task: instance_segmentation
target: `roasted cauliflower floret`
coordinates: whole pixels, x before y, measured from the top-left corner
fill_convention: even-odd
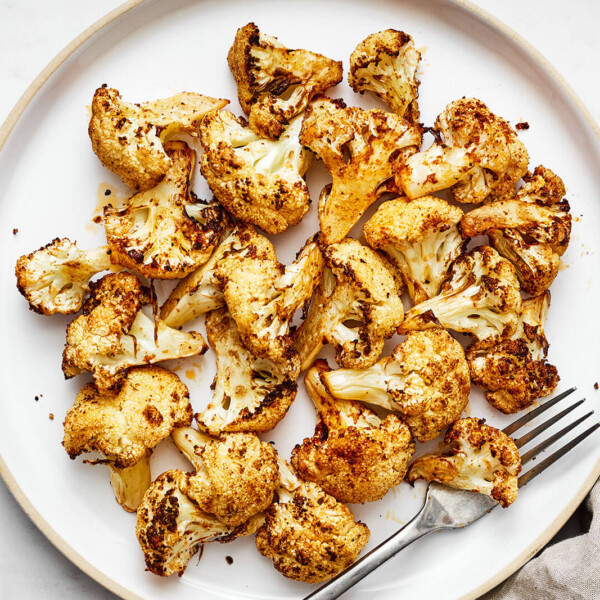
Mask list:
[[[310,105],[305,114],[300,140],[321,158],[331,175],[333,182],[321,191],[318,209],[322,237],[325,244],[332,244],[342,240],[366,210],[380,195],[388,190],[386,186],[393,177],[393,163],[403,163],[405,158],[417,150],[421,142],[420,130],[401,117],[378,109],[366,110],[354,107],[346,108],[342,101],[321,97]]]
[[[395,415],[389,415],[382,419],[373,411],[355,401],[337,400],[332,397],[323,381],[323,375],[330,370],[325,361],[318,360],[305,375],[305,384],[317,411],[319,420],[313,437],[305,439],[303,443],[295,447],[292,454],[292,464],[304,480],[318,483],[325,491],[343,503],[361,503],[378,500],[384,496],[390,488],[401,483],[407,471],[408,463],[414,452],[414,443],[408,426]]]
[[[293,118],[301,113],[306,108],[313,97],[342,81],[342,63],[312,52],[300,49],[291,50],[282,45],[276,38],[262,33],[254,23],[249,23],[237,31],[235,39],[228,55],[228,63],[237,85],[240,105],[249,118],[250,125],[254,131],[265,137],[277,139]]]
[[[403,32],[390,29],[370,35],[357,46],[350,58],[349,84],[355,92],[372,91],[391,107],[393,112],[416,125],[419,121],[419,111],[417,102],[419,81],[417,77],[417,71],[421,57],[420,52],[416,49],[411,36]]]
[[[464,233],[469,236],[488,234],[491,243],[499,253],[513,263],[523,290],[533,295],[538,295],[547,290],[557,275],[560,264],[560,257],[565,251],[570,240],[571,218],[569,203],[564,199],[565,189],[562,180],[551,171],[542,166],[538,166],[533,174],[529,173],[523,177],[525,183],[513,199],[492,202],[465,214],[460,225]]]
[[[364,237],[371,247],[385,252],[391,261],[401,272],[413,304],[419,304],[437,295],[453,261],[465,250],[467,242],[459,232],[458,225],[463,214],[461,209],[433,196],[427,196],[408,202],[401,198],[384,202],[363,228]]]
[[[469,370],[462,346],[443,329],[433,329],[420,332],[409,332],[405,341],[397,346],[390,357],[383,358],[368,369],[340,369],[323,373],[323,380],[332,396],[337,399],[356,400],[380,406],[395,412],[407,423],[414,437],[421,443],[437,437],[443,429],[459,417],[468,404],[470,388]]]
[[[439,326],[459,332],[471,334],[480,340],[511,336],[516,330],[521,304],[520,287],[513,265],[488,246],[482,246],[462,254],[451,266],[448,278],[442,287],[438,296],[419,304],[408,311],[399,330],[400,334],[412,330]]]
[[[171,160],[162,145],[170,134],[183,132],[193,134],[202,117],[210,110],[223,108],[229,101],[186,92],[167,98],[141,104],[132,104],[123,102],[118,91],[104,86],[96,90],[92,103],[92,114],[89,126],[89,133],[93,150],[104,166],[122,177],[126,184],[135,189],[147,190],[157,185],[171,167]]]
[[[496,408],[506,414],[516,413],[528,407],[537,399],[551,394],[555,389],[559,380],[557,369],[546,361],[548,346],[543,327],[550,302],[550,293],[546,291],[543,295],[523,301],[516,332],[508,339],[504,339],[494,343],[478,342],[468,348],[466,353],[469,364],[472,381],[485,389],[486,399]]]
[[[437,118],[434,129],[443,136],[445,143],[439,140],[427,150],[413,155],[403,164],[399,164],[396,171],[396,184],[410,198],[416,198],[443,189],[450,188],[455,201],[466,203],[480,203],[491,195],[497,200],[514,195],[515,184],[527,171],[528,153],[512,127],[503,119],[493,114],[482,101],[471,98],[463,98],[449,104]]]
[[[151,319],[140,309],[151,301],[150,290],[142,286],[137,277],[128,273],[108,274],[90,285],[91,293],[83,308],[83,313],[68,324],[62,367],[66,378],[71,378],[85,370],[91,372],[98,390],[102,393],[116,393],[129,367],[178,358],[205,353],[207,346],[200,333],[194,332],[182,332],[168,327],[159,319]]]
[[[521,461],[518,449],[513,440],[501,431],[485,424],[484,420],[473,418],[464,418],[456,421],[445,435],[445,442],[453,446],[450,453],[442,455],[428,455],[415,460],[408,472],[407,480],[412,483],[418,479],[429,481],[438,481],[451,487],[478,492],[490,496],[505,508],[516,500],[518,491],[518,476],[521,471]]]
[[[67,413],[64,424],[63,446],[72,459],[83,453],[98,452],[104,455],[107,459],[89,462],[105,464],[111,468],[111,480],[119,503],[127,510],[135,512],[146,490],[151,483],[149,463],[150,451],[169,435],[173,428],[190,425],[193,415],[187,388],[176,374],[160,367],[147,366],[131,369],[126,375],[119,393],[114,396],[101,393],[93,383],[86,384],[79,393],[74,405]]]
[[[358,368],[372,365],[382,352],[385,339],[391,337],[404,318],[403,306],[399,296],[402,284],[390,273],[392,268],[377,252],[348,237],[341,242],[328,246],[324,252],[326,266],[306,318],[295,334],[294,339],[302,360],[301,369],[305,370],[311,365],[321,348],[327,343],[334,344],[336,351],[336,360],[341,366]]]
[[[310,199],[308,189],[303,177],[310,163],[310,154],[300,145],[299,138],[302,116],[294,118],[276,142],[258,137],[243,121],[227,111],[213,111],[204,118],[200,131],[200,139],[205,150],[201,162],[201,171],[216,198],[231,214],[245,222],[255,224],[271,234],[280,233],[299,222],[309,209]]]
[[[56,313],[71,314],[78,312],[82,307],[85,295],[89,290],[89,279],[99,272],[118,269],[111,263],[111,251],[105,246],[87,250],[81,250],[67,238],[55,238],[52,242],[30,254],[21,256],[17,261],[15,271],[18,289],[29,303],[30,309],[40,314],[51,315]]]

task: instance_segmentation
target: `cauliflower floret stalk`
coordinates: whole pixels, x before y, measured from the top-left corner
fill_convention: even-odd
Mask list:
[[[336,348],[336,360],[341,366],[361,368],[374,364],[383,350],[384,340],[392,336],[403,319],[403,306],[399,296],[402,283],[391,274],[392,267],[377,252],[348,237],[341,242],[327,247],[324,252],[326,266],[306,318],[294,335],[294,340],[301,357],[301,369],[305,370],[310,366],[323,346],[329,342]]]
[[[342,63],[303,49],[290,50],[284,46],[274,37],[261,33],[255,23],[249,23],[237,31],[235,39],[228,55],[228,63],[237,85],[240,105],[249,118],[251,128],[262,136],[277,139],[293,118],[303,112],[314,96],[339,83],[342,79]]]
[[[107,275],[98,281],[91,284],[91,293],[83,308],[83,313],[68,324],[62,367],[66,378],[71,378],[85,370],[91,372],[95,383],[100,393],[116,393],[130,367],[201,354],[207,350],[207,346],[200,333],[179,331],[166,326],[160,319],[147,316],[142,310],[143,306],[151,303],[152,297],[149,289],[144,287],[134,275],[125,272]]]
[[[471,334],[478,340],[509,337],[515,332],[521,307],[520,287],[513,265],[488,246],[482,246],[462,254],[452,265],[447,279],[437,296],[415,306],[407,312],[405,319],[399,329],[399,333],[439,326],[459,332]]]
[[[210,110],[223,108],[229,101],[186,92],[167,98],[141,104],[134,104],[123,102],[117,90],[104,86],[96,90],[92,103],[92,114],[89,126],[89,133],[93,150],[104,166],[122,177],[126,184],[135,189],[146,190],[156,186],[165,175],[171,166],[171,159],[162,145],[173,133],[186,133],[193,134],[202,117]]]
[[[469,370],[462,347],[447,331],[438,328],[419,332],[409,332],[405,341],[397,346],[390,357],[383,358],[367,369],[340,369],[323,373],[322,378],[329,392],[335,399],[360,401],[376,405],[395,412],[407,423],[414,437],[421,443],[437,437],[441,430],[458,418],[468,403],[470,388]]]
[[[462,210],[449,204],[444,200],[431,196],[427,196],[408,202],[399,198],[383,203],[363,228],[364,237],[371,247],[383,251],[402,274],[413,304],[419,304],[437,295],[453,261],[465,251],[467,242],[459,232],[458,224],[463,214]]]
[[[528,154],[513,128],[503,119],[493,114],[482,101],[471,98],[463,98],[449,104],[436,120],[434,130],[443,136],[445,143],[439,139],[427,150],[413,155],[403,164],[398,164],[396,170],[396,185],[411,199],[426,195],[449,187],[455,201],[466,203],[481,203],[491,194],[495,200],[514,195],[515,183],[527,172]]]
[[[82,307],[85,295],[89,290],[89,281],[95,274],[107,270],[120,270],[120,267],[113,265],[111,259],[111,250],[106,246],[85,250],[81,250],[67,238],[55,238],[52,242],[30,254],[22,256],[17,260],[15,271],[18,289],[29,303],[30,309],[40,314],[51,315],[56,313],[71,314],[78,312]]]
[[[152,451],[175,427],[190,426],[193,414],[188,390],[178,376],[163,368],[154,366],[145,366],[132,369],[126,375],[119,393],[113,396],[101,393],[93,383],[86,384],[78,394],[74,405],[67,413],[64,424],[64,436],[63,445],[72,460],[83,453],[98,452],[104,455],[106,459],[86,461],[91,464],[106,464],[111,470],[111,481],[117,501],[128,511],[135,512],[151,482],[149,459]]]
[[[361,503],[378,500],[384,496],[390,488],[401,483],[407,471],[408,463],[414,452],[414,443],[408,426],[395,415],[391,414],[382,419],[373,411],[358,402],[333,398],[324,383],[322,375],[330,371],[325,361],[318,360],[305,375],[305,382],[308,392],[316,407],[319,420],[313,437],[305,439],[303,443],[295,447],[292,453],[292,464],[304,480],[318,483],[325,491],[343,503]]]
[[[300,370],[299,357],[294,356],[286,362],[279,364],[252,354],[243,344],[234,321],[226,308],[209,312],[206,317],[206,328],[209,342],[216,354],[217,366],[213,398],[205,410],[195,416],[200,429],[215,436],[223,432],[249,431],[256,432],[265,432],[271,430],[285,415],[296,395],[297,387],[296,380]]]
[[[454,446],[449,453],[441,455],[428,455],[415,460],[408,472],[407,479],[411,484],[420,478],[429,481],[438,481],[451,487],[478,492],[490,496],[505,508],[516,500],[518,492],[518,476],[521,471],[521,459],[517,447],[511,438],[499,430],[485,424],[484,419],[464,418],[456,421],[446,433],[445,443]]]
[[[478,342],[468,348],[466,353],[469,364],[472,381],[485,389],[485,397],[494,407],[506,414],[512,414],[527,408],[537,399],[551,394],[555,389],[559,380],[557,369],[546,361],[548,345],[543,326],[550,302],[550,293],[546,292],[540,296],[524,300],[516,332],[511,338],[492,343]]]
[[[277,490],[279,500],[268,508],[265,522],[257,532],[256,545],[260,553],[272,560],[276,569],[288,578],[309,583],[316,583],[332,578],[353,563],[368,540],[370,533],[368,527],[359,521],[355,521],[352,513],[346,506],[324,491],[315,483],[302,481],[285,461],[279,459],[280,484]]]
[[[323,160],[333,179],[332,183],[323,189],[320,196],[318,210],[323,242],[328,245],[341,241],[370,205],[380,196],[389,190],[389,185],[393,180],[393,163],[401,163],[421,145],[421,134],[419,129],[397,115],[376,109],[366,110],[354,107],[347,108],[342,101],[321,97],[310,105],[305,114],[300,140]]]
[[[349,84],[355,92],[372,91],[391,107],[393,112],[416,125],[419,121],[419,111],[417,102],[419,81],[417,77],[417,71],[421,57],[420,52],[416,49],[412,37],[404,32],[388,29],[368,36],[356,48],[350,58]]]
[[[290,323],[297,309],[308,303],[322,275],[324,262],[322,254],[315,239],[308,240],[294,262],[286,267],[274,259],[260,259],[249,255],[235,256],[233,260],[225,260],[217,267],[216,276],[224,293],[225,300],[231,314],[237,325],[240,337],[248,350],[257,356],[265,358],[278,364],[283,364],[297,360],[297,351],[290,334]]]
[[[231,214],[245,222],[255,224],[271,234],[280,233],[299,222],[309,209],[310,199],[308,189],[303,177],[310,163],[310,153],[303,148],[299,141],[302,116],[296,117],[283,132],[278,142],[261,138],[246,126],[246,122],[227,111],[213,111],[204,118],[199,132],[204,151],[201,162],[201,171],[216,198]]]
[[[162,181],[153,189],[136,194],[129,201],[127,207],[121,210],[108,206],[104,210],[104,223],[108,242],[114,261],[149,278],[171,279],[183,277],[208,260],[218,240],[224,226],[223,209],[217,204],[203,205],[191,197],[190,184],[196,153],[184,142],[174,141],[165,144],[165,150],[171,161],[171,166]]]
[[[551,171],[542,166],[538,166],[533,174],[529,173],[523,177],[525,183],[512,199],[493,202],[478,208],[466,214],[461,221],[461,228],[465,234],[471,236],[487,234],[493,247],[503,256],[513,263],[524,291],[533,295],[540,295],[550,287],[559,270],[560,258],[567,248],[570,239],[571,225],[571,217],[569,203],[564,199],[565,189],[562,180]]]

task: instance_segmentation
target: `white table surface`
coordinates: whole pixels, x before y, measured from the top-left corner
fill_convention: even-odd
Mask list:
[[[579,95],[596,120],[600,121],[600,37],[597,32],[600,21],[600,4],[594,0],[578,0],[568,3],[557,0],[474,0],[476,4],[490,12],[522,35],[550,61]],[[70,41],[96,20],[120,4],[120,0],[99,0],[85,2],[74,0],[0,0],[0,123],[4,120],[25,89],[47,63]],[[28,519],[0,480],[0,600],[20,599],[71,600],[86,598],[113,600],[117,597],[100,586],[62,556]]]

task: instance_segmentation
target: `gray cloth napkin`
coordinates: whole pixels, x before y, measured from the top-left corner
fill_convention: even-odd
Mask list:
[[[583,532],[573,537],[560,541],[549,546],[504,582],[480,598],[482,600],[600,600],[600,481],[598,481],[570,523],[570,529]]]

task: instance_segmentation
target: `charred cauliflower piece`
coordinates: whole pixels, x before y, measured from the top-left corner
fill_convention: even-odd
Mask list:
[[[111,251],[105,246],[87,250],[81,250],[67,238],[55,238],[52,242],[34,252],[20,257],[17,261],[15,271],[18,289],[29,303],[30,309],[40,314],[51,315],[56,313],[71,314],[78,312],[82,307],[85,295],[89,290],[89,281],[95,274],[107,270],[116,270],[111,261]]]
[[[426,196],[407,202],[401,198],[384,202],[363,229],[364,237],[371,247],[383,251],[402,274],[413,304],[419,304],[437,295],[453,261],[465,250],[467,242],[459,232],[458,225],[463,214],[462,210],[449,204],[443,200],[432,196]]]
[[[558,273],[561,255],[565,252],[570,239],[571,225],[571,217],[569,203],[564,199],[565,189],[562,180],[551,171],[542,166],[538,166],[533,174],[529,173],[523,177],[525,184],[512,199],[489,203],[466,214],[461,221],[461,228],[466,235],[473,236],[487,233],[491,243],[499,253],[513,263],[523,290],[533,295],[539,295],[548,289]]]
[[[123,102],[118,90],[102,87],[96,90],[92,103],[92,114],[89,126],[89,133],[93,150],[104,166],[122,177],[126,184],[135,189],[146,190],[156,186],[165,175],[171,166],[171,160],[162,145],[170,134],[183,132],[193,134],[197,125],[205,114],[211,110],[223,108],[229,101],[185,92],[167,98],[141,104],[134,104]]]
[[[466,353],[469,364],[472,381],[486,390],[485,397],[496,408],[506,414],[516,413],[528,407],[537,399],[551,394],[555,389],[559,380],[557,369],[546,361],[548,346],[543,327],[550,302],[550,293],[546,291],[543,295],[523,301],[517,329],[511,338],[492,343],[478,342],[471,346]]]
[[[88,462],[106,464],[111,470],[111,480],[118,502],[128,511],[135,512],[151,482],[149,462],[150,452],[176,427],[190,425],[193,415],[187,388],[175,374],[160,367],[149,366],[131,369],[126,375],[119,393],[115,396],[101,393],[93,383],[86,384],[79,393],[74,405],[67,413],[64,424],[64,435],[63,446],[72,459],[83,453],[98,452],[106,456],[105,460]]]
[[[386,338],[390,338],[402,321],[404,315],[402,303],[400,299],[401,283],[394,278],[386,261],[372,249],[364,246],[356,240],[349,238],[327,247],[324,252],[326,265],[320,282],[305,320],[293,336],[302,361],[301,369],[305,370],[311,365],[321,348],[328,342],[336,347],[336,360],[341,366],[358,368],[372,365],[380,355]]]
[[[417,305],[408,312],[399,330],[400,334],[412,330],[439,326],[459,332],[471,334],[480,340],[511,336],[516,330],[521,305],[520,286],[513,266],[490,246],[481,246],[463,254],[452,264],[449,275],[438,296]]]
[[[236,117],[228,111],[213,111],[204,118],[200,132],[200,139],[205,150],[201,162],[201,171],[218,201],[233,215],[241,220],[258,226],[271,234],[280,233],[299,222],[309,209],[310,201],[308,189],[303,177],[310,163],[310,156],[298,140],[303,117],[293,119],[277,141],[270,141],[259,137],[245,125],[245,121]]]
[[[301,113],[316,95],[337,84],[342,80],[342,63],[312,52],[300,49],[291,50],[282,45],[276,38],[262,33],[254,23],[249,23],[237,31],[235,39],[228,55],[228,63],[237,85],[240,105],[249,118],[251,128],[262,136],[273,139],[277,139],[293,118]]]
[[[343,503],[361,503],[378,500],[384,496],[390,488],[401,483],[407,471],[408,463],[414,452],[414,443],[408,426],[395,415],[388,415],[382,420],[376,413],[355,401],[337,400],[331,396],[322,378],[330,370],[326,362],[318,360],[305,376],[305,384],[317,411],[319,420],[313,437],[305,439],[303,443],[295,447],[292,454],[292,464],[304,480],[318,483],[325,491]]]
[[[416,125],[419,121],[419,111],[417,102],[419,81],[417,77],[417,71],[421,57],[420,52],[416,49],[411,36],[403,32],[390,29],[370,35],[357,46],[350,58],[349,84],[355,92],[372,91],[390,106],[393,112]]]
[[[321,191],[318,210],[323,242],[328,245],[341,241],[370,205],[383,193],[388,191],[385,185],[393,177],[393,163],[404,163],[405,158],[417,150],[421,142],[420,130],[401,117],[378,109],[366,110],[354,107],[347,108],[342,101],[322,97],[312,103],[305,113],[300,140],[323,160],[334,181]]]
[[[83,308],[83,313],[72,321],[67,328],[67,337],[63,357],[62,367],[66,378],[71,378],[85,370],[91,372],[98,390],[102,393],[116,393],[129,367],[200,354],[206,352],[207,344],[198,332],[182,332],[168,327],[159,319],[153,320],[140,309],[151,301],[150,290],[142,286],[137,277],[128,273],[110,274],[91,284],[91,294]]]
[[[481,203],[489,196],[500,199],[514,195],[515,184],[527,171],[528,153],[512,127],[503,119],[493,114],[482,101],[471,98],[463,98],[449,104],[437,118],[434,129],[443,136],[445,143],[439,140],[426,151],[414,154],[396,169],[396,184],[411,199],[449,188],[455,201],[466,203]]]
[[[205,206],[192,199],[190,192],[190,181],[195,160],[195,152],[181,140],[165,143],[165,152],[171,160],[171,165],[162,181],[154,188],[137,194],[130,199],[127,207],[121,210],[109,206],[104,209],[104,222],[108,244],[115,262],[131,269],[148,278],[171,279],[183,277],[208,260],[222,232],[224,222],[223,211],[217,204]]]
[[[440,431],[459,417],[468,404],[470,388],[469,370],[462,346],[441,328],[418,332],[409,332],[405,341],[397,346],[390,357],[385,357],[368,369],[341,369],[323,373],[323,380],[332,396],[337,399],[362,401],[394,411],[407,423],[414,437],[421,443],[439,436]]]
[[[521,471],[521,461],[519,452],[512,438],[500,431],[485,424],[484,420],[473,418],[464,418],[456,421],[445,435],[445,442],[454,446],[450,453],[442,455],[430,455],[419,458],[410,467],[407,479],[411,484],[418,479],[429,481],[438,481],[451,487],[478,492],[490,496],[505,508],[516,500],[518,491],[518,476]]]

